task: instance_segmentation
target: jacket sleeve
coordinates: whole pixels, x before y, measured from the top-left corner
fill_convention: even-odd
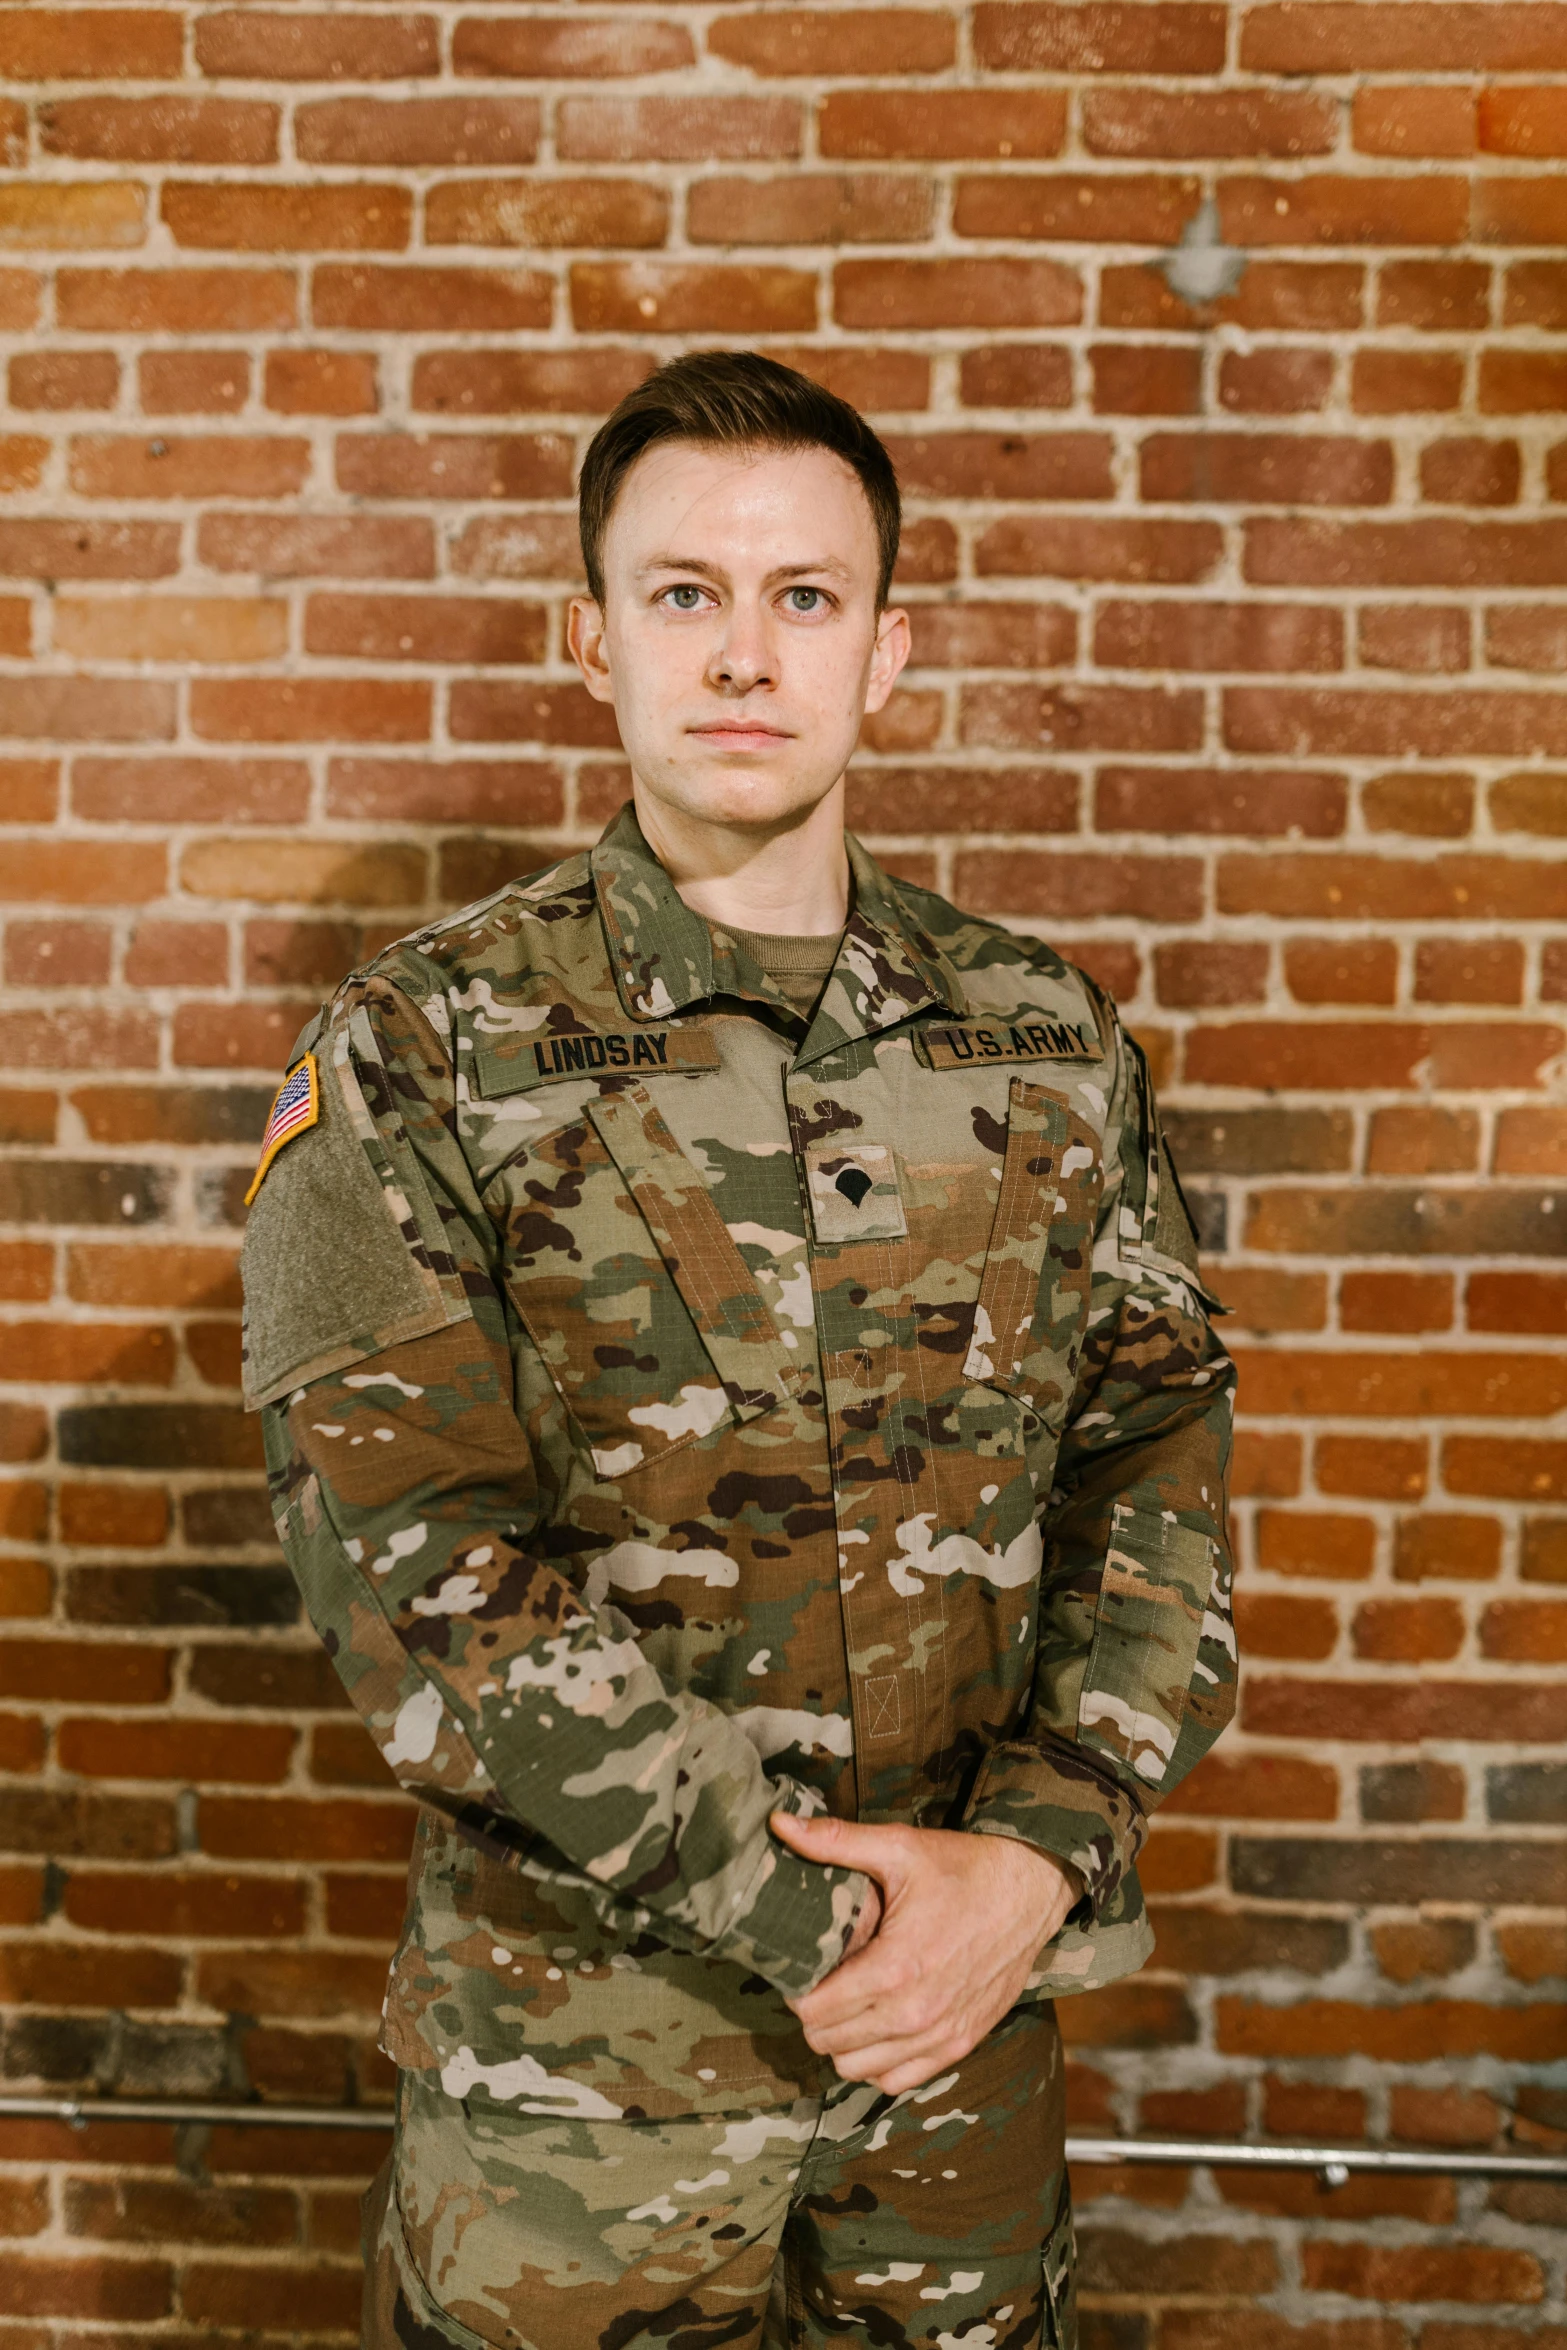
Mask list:
[[[276,1156],[257,1193],[245,1244],[248,1398],[263,1410],[275,1520],[310,1613],[360,1713],[403,1786],[536,1875],[588,1890],[619,1922],[761,1973],[791,1997],[807,1991],[840,1960],[867,1890],[863,1875],[802,1862],[769,1835],[769,1811],[819,1809],[819,1800],[788,1778],[769,1779],[745,1734],[717,1707],[666,1686],[613,1606],[591,1607],[550,1555],[550,1457],[518,1415],[549,1383],[504,1295],[497,1238],[457,1138],[457,1092],[437,996],[424,1011],[385,979],[351,982],[314,1038],[319,1117]]]
[[[1088,1922],[1099,1921],[1119,1890],[1146,1832],[1146,1815],[1197,1763],[1233,1715],[1237,1661],[1230,1607],[1232,1567],[1226,1500],[1235,1371],[1208,1318],[1213,1302],[1199,1285],[1196,1235],[1161,1130],[1145,1061],[1108,1011],[1113,1054],[1103,1196],[1097,1225],[1086,1337],[1049,1500],[1044,1509],[1040,1640],[1027,1733],[992,1749],[968,1803],[965,1827],[1015,1836],[1074,1867],[1084,1883]]]

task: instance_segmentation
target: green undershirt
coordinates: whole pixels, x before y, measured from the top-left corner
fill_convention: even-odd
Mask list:
[[[727,923],[709,927],[720,928],[764,971],[802,1017],[809,1020],[837,957],[843,932],[820,935],[769,934],[746,930]]]

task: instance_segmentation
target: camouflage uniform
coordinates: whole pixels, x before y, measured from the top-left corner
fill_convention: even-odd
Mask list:
[[[695,2344],[754,2340],[776,2269],[769,2341],[827,2339],[847,2290],[882,2309],[872,2340],[1067,2340],[1066,2224],[1035,2206],[1059,2184],[1059,2047],[1050,2000],[1129,1973],[1152,1947],[1134,1863],[1149,1808],[1194,1765],[1230,1716],[1235,1681],[1224,1499],[1232,1388],[1142,1059],[1099,990],[1054,954],[888,877],[851,841],[854,902],[834,969],[808,1025],[745,950],[682,903],[627,808],[595,847],[409,938],[351,977],[296,1050],[313,1056],[319,1115],[280,1150],[261,1185],[246,1241],[248,1395],[264,1409],[276,1520],[314,1621],[388,1762],[421,1804],[407,1921],[388,1987],[384,2043],[403,2073],[396,2197],[383,2197],[377,2342]],[[903,2143],[947,2151],[918,2102],[848,2088],[809,2049],[788,2004],[831,1971],[855,1927],[866,1880],[795,1858],[768,1835],[769,1809],[1013,1836],[1074,1866],[1086,1891],[1015,2011],[954,2082],[991,2186],[977,2240],[950,2241],[955,2274],[1009,2261],[1005,2298],[931,2270],[951,2164],[875,2167]],[[996,2191],[1048,2273],[1027,2314]],[[855,2244],[805,2243],[806,2204],[858,2213]],[[1055,2155],[1020,2154],[1052,2111]],[[546,2245],[504,2227],[552,2212]],[[629,2164],[625,2196],[584,2182]]]

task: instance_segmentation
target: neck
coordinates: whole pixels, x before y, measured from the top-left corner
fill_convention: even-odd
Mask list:
[[[632,794],[643,834],[685,903],[708,920],[754,932],[793,935],[829,935],[841,931],[847,915],[850,877],[843,822],[843,787],[841,781],[815,806],[773,828],[705,822],[652,797],[634,777]]]

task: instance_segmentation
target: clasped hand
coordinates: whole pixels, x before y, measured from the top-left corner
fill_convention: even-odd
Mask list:
[[[891,2095],[920,2086],[967,2055],[1015,2003],[1043,1945],[1054,1937],[1082,1892],[1074,1875],[1029,1845],[994,1835],[855,1823],[831,1817],[773,1813],[771,1829],[794,1853],[819,1864],[861,1870],[874,1887],[844,1959],[814,1991],[791,2004],[814,2051],[830,2056],[842,2079],[867,2081]]]

